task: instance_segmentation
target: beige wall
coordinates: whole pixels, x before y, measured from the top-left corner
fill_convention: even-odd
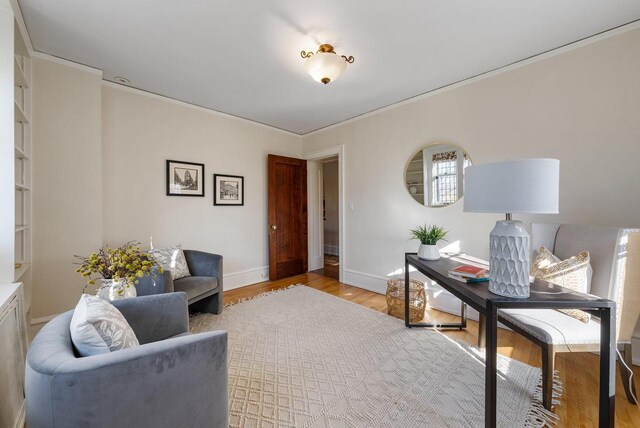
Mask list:
[[[102,241],[102,172],[101,133],[101,74],[87,72],[45,60],[33,58],[33,137],[33,280],[32,319],[65,311],[73,307],[82,291],[84,282],[74,271],[73,254],[87,254],[99,247]]]
[[[115,245],[134,239],[147,244],[152,235],[155,247],[182,243],[184,248],[198,249],[224,255],[225,286],[264,281],[268,263],[267,220],[267,153],[300,157],[300,137],[260,126],[104,85],[103,92],[104,239],[106,243]],[[166,159],[205,163],[205,197],[166,197]],[[213,173],[245,176],[245,205],[241,207],[227,206],[213,206]]]

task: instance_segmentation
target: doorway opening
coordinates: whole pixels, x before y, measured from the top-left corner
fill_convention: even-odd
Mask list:
[[[345,247],[344,242],[344,219],[343,146],[336,146],[319,152],[309,153],[304,156],[308,161],[308,200],[309,229],[308,233],[309,245],[309,271],[343,281]]]
[[[335,156],[322,160],[322,222],[320,222],[322,230],[323,267],[314,272],[333,278],[339,279],[340,254],[339,239],[339,187],[338,183],[339,177],[339,158]]]

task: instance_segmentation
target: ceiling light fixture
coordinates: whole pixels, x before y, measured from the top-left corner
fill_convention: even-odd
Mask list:
[[[351,64],[355,61],[353,56],[348,57],[344,55],[338,56],[334,50],[333,46],[329,44],[322,44],[316,53],[311,52],[301,51],[301,57],[306,60],[304,65],[305,69],[311,76],[316,81],[326,84],[336,80],[342,73],[345,69],[347,63]]]

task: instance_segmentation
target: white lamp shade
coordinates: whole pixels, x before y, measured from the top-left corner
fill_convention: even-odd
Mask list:
[[[523,159],[487,164],[483,164],[470,166],[465,169],[464,188],[464,212],[499,213],[544,214],[554,214],[559,212],[559,159]]]
[[[334,53],[324,52],[318,52],[306,60],[304,65],[305,69],[311,76],[315,80],[322,83],[322,79],[327,79],[331,82],[335,81],[342,73],[346,67],[346,61],[340,56]]]

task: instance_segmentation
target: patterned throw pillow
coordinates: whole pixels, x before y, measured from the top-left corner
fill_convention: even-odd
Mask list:
[[[148,253],[152,254],[165,270],[169,270],[173,280],[191,276],[184,253],[180,245],[175,245],[175,246],[158,249],[150,249]]]
[[[107,353],[131,347],[139,346],[139,342],[133,330],[120,311],[109,302],[97,296],[83,294],[74,311],[70,325],[70,331],[73,344],[79,354],[83,357]]]
[[[590,263],[590,256],[588,251],[582,251],[578,255],[562,261],[543,246],[538,250],[538,254],[531,268],[531,275],[535,277],[569,289],[583,293],[588,293],[590,289],[592,270]],[[590,322],[591,314],[578,309],[560,309],[559,311],[579,320],[585,323]]]

